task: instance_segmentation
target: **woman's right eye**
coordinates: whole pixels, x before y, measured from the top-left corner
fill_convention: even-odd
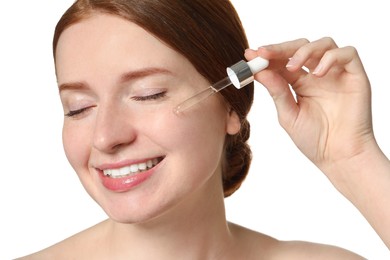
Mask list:
[[[86,107],[84,108],[83,108],[75,110],[71,110],[67,113],[64,115],[67,117],[75,117],[82,114],[88,110],[88,109],[92,107]]]

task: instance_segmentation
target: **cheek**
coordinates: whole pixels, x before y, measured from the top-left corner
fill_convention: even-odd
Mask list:
[[[226,124],[224,115],[222,110],[217,108],[213,110],[213,106],[208,108],[199,106],[199,109],[194,109],[187,113],[176,115],[171,111],[155,120],[149,127],[154,133],[158,133],[160,144],[169,153],[180,159],[179,163],[183,163],[188,166],[192,165],[199,169],[208,164],[214,168],[219,162],[223,151],[223,147],[226,133]]]
[[[88,167],[88,154],[89,149],[88,143],[90,139],[87,136],[87,132],[83,131],[83,127],[73,127],[66,123],[65,123],[63,127],[62,135],[64,150],[67,158],[74,170],[78,173],[82,167]]]

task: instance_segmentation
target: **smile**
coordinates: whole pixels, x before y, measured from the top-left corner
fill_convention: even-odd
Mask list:
[[[141,163],[134,164],[120,168],[116,169],[107,169],[103,171],[103,174],[108,177],[115,178],[121,178],[131,176],[148,170],[152,168],[158,164],[162,159],[163,158],[154,158]]]

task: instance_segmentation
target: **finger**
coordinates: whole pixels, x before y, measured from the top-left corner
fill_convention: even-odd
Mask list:
[[[259,56],[270,59],[274,60],[274,66],[270,66],[271,69],[275,68],[279,68],[280,73],[286,80],[289,84],[294,85],[300,79],[306,76],[307,72],[306,68],[301,64],[297,64],[297,66],[292,66],[294,61],[295,60],[291,61],[291,57],[295,55],[298,50],[310,43],[307,39],[303,38],[276,44],[274,44],[260,47],[257,52]],[[293,71],[295,73],[289,73]]]
[[[258,48],[257,52],[257,56],[259,56],[269,60],[270,62],[269,69],[276,69],[280,70],[285,69],[286,65],[290,59],[298,49],[310,42],[306,39],[301,38],[303,39],[299,39],[282,43],[263,46]],[[254,56],[253,52],[251,55]]]
[[[255,79],[261,83],[268,91],[274,102],[277,112],[279,121],[282,127],[286,129],[286,130],[290,128],[297,117],[299,112],[298,104],[297,104],[294,96],[289,86],[288,82],[278,73],[274,71],[270,70],[265,70],[255,75]]]
[[[278,119],[280,123],[284,128],[288,128],[292,119],[297,117],[298,111],[298,107],[293,94],[289,88],[289,84],[286,80],[283,75],[281,75],[279,71],[267,69],[260,72],[255,75],[255,79],[263,85],[267,89],[275,104],[277,111],[278,115]],[[245,52],[245,56],[249,61],[257,56],[257,52],[253,50],[248,50]]]
[[[316,68],[314,69],[313,74],[319,77],[326,75],[331,69],[336,67],[345,71],[351,74],[362,75],[366,75],[365,71],[357,51],[354,47],[349,46],[341,48],[334,49],[327,51],[323,56]]]
[[[306,39],[301,38],[303,39],[299,39],[282,43],[263,46],[258,49],[258,55],[266,59],[282,60],[286,60],[287,61],[295,54],[298,49],[310,42]]]
[[[257,50],[247,49],[245,52],[245,58],[249,61],[259,56],[268,60],[269,60],[269,64],[267,68],[268,69],[275,70],[279,70],[282,68],[284,69],[288,60],[282,60],[266,58],[264,55],[259,55],[259,53]]]
[[[286,67],[287,60],[275,60],[271,59],[270,61],[269,59],[269,66],[266,68],[269,70],[273,70],[280,74],[288,84],[293,85],[301,78],[306,76],[309,73],[303,69],[297,70],[293,72],[290,72]],[[249,49],[245,51],[245,56],[247,60],[251,60],[259,56],[259,51],[251,50]]]
[[[290,71],[294,71],[299,69],[305,66],[309,71],[313,71],[318,65],[321,59],[326,52],[330,50],[338,48],[338,47],[332,38],[327,37],[320,39],[301,46],[293,55],[287,65],[287,67]]]
[[[258,57],[258,55],[256,51],[251,49],[246,49],[244,54],[246,59],[249,61],[257,57]]]

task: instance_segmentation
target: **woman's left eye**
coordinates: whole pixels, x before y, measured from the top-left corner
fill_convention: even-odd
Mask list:
[[[168,91],[163,91],[161,92],[149,95],[143,96],[133,96],[132,99],[136,101],[141,101],[156,100],[162,98],[166,96],[166,92]]]

